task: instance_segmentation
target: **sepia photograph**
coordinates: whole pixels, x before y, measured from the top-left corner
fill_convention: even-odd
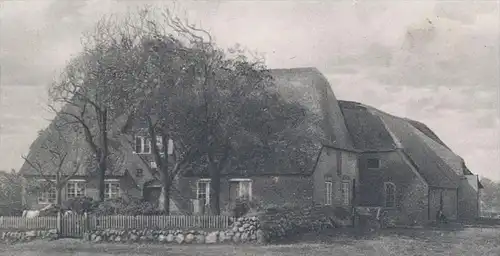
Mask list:
[[[436,256],[500,256],[500,0],[106,0],[0,0],[0,256],[63,256],[230,255],[297,256],[301,255]]]

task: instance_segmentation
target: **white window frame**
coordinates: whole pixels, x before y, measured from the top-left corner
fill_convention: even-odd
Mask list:
[[[105,181],[105,199],[115,199],[120,197],[121,196],[121,192],[120,183],[118,179],[108,179],[106,180]],[[111,184],[116,184],[118,189],[117,193],[113,193],[111,188],[112,188]],[[113,195],[116,195],[114,198]]]
[[[147,137],[149,136],[140,135],[136,135],[135,138],[134,153],[137,154],[151,154],[151,140]],[[138,147],[137,142],[138,138],[140,141],[140,150],[138,153],[137,149]],[[149,150],[147,151],[145,151],[146,147],[147,144]]]
[[[341,189],[342,201],[343,205],[350,205],[351,197],[351,185],[349,181],[342,181],[341,184]]]
[[[66,183],[66,197],[67,199],[71,198],[82,197],[86,196],[86,184],[85,180],[72,180],[74,179],[70,180]],[[74,189],[74,196],[70,196],[70,190],[69,185],[71,184],[75,184]],[[81,185],[83,192],[83,194],[82,195],[78,195],[77,190]]]
[[[134,153],[137,154],[151,154],[152,152],[152,142],[150,137],[146,135],[136,135],[135,138]],[[163,155],[165,150],[164,149],[162,137],[161,135],[157,135],[156,138],[156,143],[159,149],[159,153]],[[137,150],[137,139],[140,139],[140,150],[138,153]],[[148,148],[149,150],[147,151],[144,149]]]
[[[397,188],[395,184],[392,182],[384,182],[384,207],[389,208],[395,208],[397,205],[396,199],[397,200],[396,196],[397,192]],[[392,187],[393,189],[393,191],[392,195],[388,194],[388,187]],[[388,206],[388,202],[390,202],[391,201],[387,199],[392,199],[392,205],[390,206]],[[389,198],[390,197],[392,198]]]
[[[210,203],[210,185],[211,179],[199,179],[196,184],[197,187],[196,192],[196,199],[198,200],[200,199],[200,195],[203,194],[202,191],[203,190],[200,185],[201,183],[206,184],[205,187],[204,191],[205,197],[205,205],[209,205]]]
[[[333,193],[333,182],[331,181],[325,181],[325,200],[324,204],[327,205],[332,205],[333,197],[332,199]]]
[[[56,203],[57,199],[57,192],[55,187],[51,186],[47,189],[49,191],[41,191],[39,192],[37,200],[38,200],[38,204],[51,204]]]
[[[248,200],[252,201],[253,196],[252,189],[253,191],[252,184],[253,183],[252,179],[236,178],[228,180],[231,182],[234,182],[238,184],[238,188],[237,195],[238,198],[242,198],[243,190],[242,183],[247,183],[248,185]]]

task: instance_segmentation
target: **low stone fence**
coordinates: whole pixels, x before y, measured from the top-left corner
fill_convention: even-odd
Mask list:
[[[312,207],[298,208],[300,207],[290,208],[269,209],[264,212],[259,214],[259,218],[261,223],[266,242],[272,242],[284,240],[302,233],[318,231],[349,225],[351,222],[348,216],[350,216],[348,210],[339,209],[338,207],[324,206],[310,206]]]
[[[1,242],[6,243],[28,242],[31,241],[39,239],[46,240],[54,240],[58,238],[57,231],[56,229],[52,229],[48,230],[39,230],[17,231],[2,231],[0,232],[0,236]]]
[[[170,229],[160,228],[132,229],[118,226],[118,228],[90,228],[86,224],[87,231],[83,231],[83,239],[96,243],[102,242],[121,243],[148,243],[171,244],[218,244],[222,243],[237,244],[251,243],[260,244],[284,240],[303,233],[344,226],[350,222],[334,207],[317,207],[268,209],[253,216],[242,217],[234,220],[223,227],[205,228],[186,228]],[[50,240],[59,238],[56,229],[36,230],[1,232],[1,241],[18,242],[31,241],[37,239],[46,239]],[[82,226],[72,225],[78,228]],[[158,227],[152,223],[151,226]]]
[[[237,219],[228,229],[207,231],[205,230],[157,230],[153,229],[137,230],[121,230],[111,229],[97,230],[89,232],[84,235],[85,239],[91,242],[103,242],[126,243],[145,243],[200,244],[233,243],[237,244],[242,243],[262,243],[265,241],[263,232],[260,228],[260,224],[257,217],[243,217]]]

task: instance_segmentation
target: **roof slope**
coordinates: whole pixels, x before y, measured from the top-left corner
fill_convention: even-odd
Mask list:
[[[344,121],[343,115],[337,100],[329,83],[319,70],[315,68],[294,68],[292,69],[272,69],[270,72],[278,89],[279,94],[286,99],[298,102],[302,105],[308,108],[310,112],[305,121],[310,124],[312,128],[317,130],[323,145],[346,149],[354,149],[350,136]]]
[[[396,117],[367,105],[355,102],[345,101],[338,101],[357,150],[364,151],[382,151],[393,150],[398,148],[402,150],[405,154],[417,168],[419,172],[428,183],[431,186],[447,188],[458,188],[460,176],[466,174],[463,165],[463,159],[450,150],[438,137],[434,132],[425,125],[416,121],[404,118]]]
[[[76,176],[80,176],[97,175],[96,170],[96,165],[93,159],[94,155],[90,152],[83,135],[66,123],[60,115],[57,115],[47,128],[39,132],[39,135],[30,146],[28,155],[26,157],[30,163],[25,161],[20,169],[21,175],[35,175],[52,176],[56,174],[57,164],[60,160],[51,154],[47,147],[54,149],[53,144],[58,142],[59,146],[63,142],[60,137],[62,133],[69,145],[54,148],[59,152],[67,152],[61,171],[61,175],[65,175],[72,174]],[[108,164],[107,176],[120,176],[124,175],[126,170],[120,167],[124,160],[125,155],[120,152],[120,143],[112,136],[109,142],[110,148],[110,152]],[[79,169],[74,174],[74,164],[79,165]],[[31,164],[36,165],[36,170]],[[41,170],[44,174],[39,174]],[[41,164],[41,168],[37,167]]]

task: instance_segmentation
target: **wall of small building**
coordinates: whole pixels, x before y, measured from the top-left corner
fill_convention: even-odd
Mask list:
[[[461,181],[461,183],[458,189],[458,219],[468,220],[478,218],[480,215],[479,203],[479,199],[478,176],[476,175],[466,175]]]
[[[440,209],[442,207],[443,214],[445,215],[447,219],[456,220],[458,216],[457,206],[458,193],[457,189],[435,188],[430,188],[429,202],[430,208],[429,212],[431,221],[436,221],[437,213]],[[442,201],[442,206],[440,205]]]
[[[312,205],[313,185],[311,176],[287,175],[276,176],[233,177],[225,177],[221,178],[220,205],[223,213],[229,213],[230,203],[233,199],[230,194],[230,180],[233,178],[246,178],[252,180],[252,201],[263,207],[269,207],[289,205]],[[178,179],[176,186],[183,199],[191,203],[181,205],[183,211],[192,213],[194,209],[193,202],[196,198],[197,183],[201,178],[195,178],[183,177]]]
[[[120,177],[109,177],[105,179],[110,180],[116,180],[119,182],[120,190],[120,195],[125,198],[132,199],[138,199],[142,197],[142,190],[137,186],[135,184],[131,177],[127,175]],[[98,200],[98,178],[76,177],[70,180],[83,181],[86,187],[85,192],[85,196],[93,198],[94,200]],[[24,189],[23,198],[24,204],[30,209],[40,209],[48,205],[47,204],[38,202],[39,191],[31,191],[29,188]],[[24,183],[25,187],[29,185],[26,184],[32,184],[37,182],[41,182],[45,179],[38,177],[26,177]],[[61,201],[63,202],[67,200],[67,194],[66,187],[61,190]]]
[[[360,182],[359,189],[359,196],[357,201],[359,206],[381,207],[385,207],[384,186],[385,182],[392,182],[396,187],[396,206],[391,208],[385,208],[395,223],[403,225],[414,224],[425,224],[428,220],[428,188],[426,183],[411,164],[402,152],[396,151],[390,152],[364,153],[359,155],[359,178]],[[367,166],[368,159],[379,159],[379,167],[372,169]]]
[[[332,148],[324,147],[321,152],[315,169],[313,175],[314,187],[313,200],[316,205],[323,205],[326,201],[326,187],[325,182],[328,181],[332,182],[332,205],[339,206],[351,206],[357,192],[352,190],[358,190],[359,184],[358,180],[357,157],[355,153]],[[350,202],[348,205],[344,205],[342,195],[342,182],[348,182],[350,190]],[[341,164],[337,164],[339,160]]]

